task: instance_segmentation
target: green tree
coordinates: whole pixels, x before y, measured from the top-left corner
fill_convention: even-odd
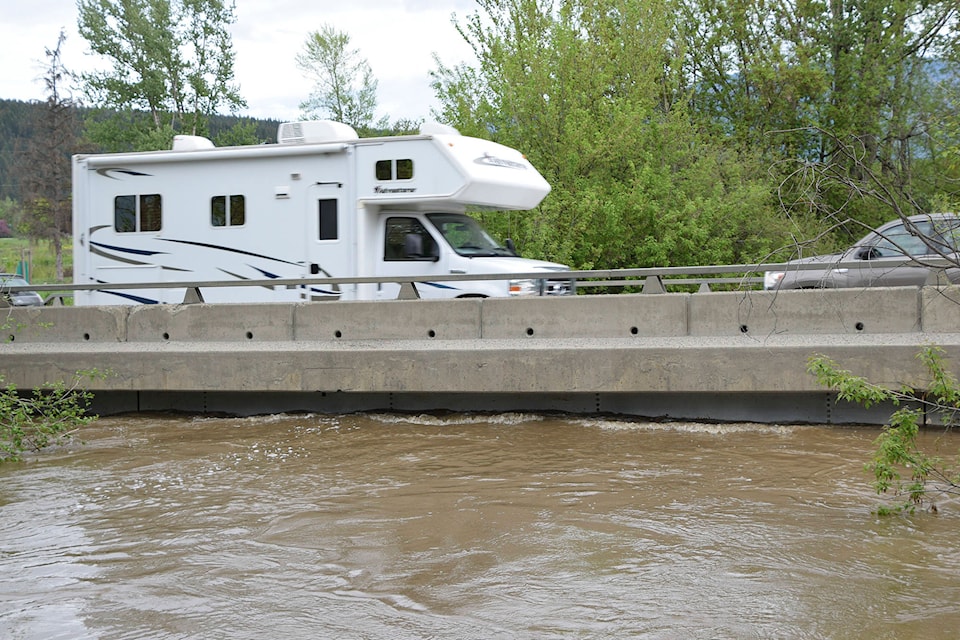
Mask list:
[[[9,233],[2,237],[10,237],[17,228],[23,215],[22,208],[19,202],[7,197],[0,199],[0,220],[3,220]],[[6,271],[6,266],[0,260],[0,271]]]
[[[44,78],[47,96],[43,109],[40,113],[34,135],[26,143],[19,167],[21,196],[23,200],[24,215],[20,224],[30,238],[50,240],[55,254],[57,280],[63,280],[63,238],[70,236],[72,217],[71,192],[71,154],[80,149],[76,135],[76,110],[72,101],[63,91],[63,84],[70,74],[63,66],[61,58],[61,47],[67,36],[61,31],[56,47],[45,51],[49,63]]]
[[[315,119],[326,118],[347,124],[358,130],[372,127],[377,101],[376,95],[378,84],[366,59],[361,57],[359,50],[349,48],[350,37],[347,33],[338,31],[330,25],[323,25],[320,30],[311,32],[305,41],[303,51],[296,56],[296,65],[314,84],[314,88],[308,99],[300,105],[304,119]]]
[[[956,67],[947,64],[956,48],[958,5],[954,0],[680,0],[686,25],[680,32],[689,52],[684,64],[697,117],[752,149],[761,151],[779,173],[786,211],[796,217],[825,219],[829,227],[845,217],[875,227],[891,215],[833,180],[823,181],[819,176],[845,174],[847,185],[880,178],[891,191],[909,192],[923,210],[942,195],[942,158],[943,150],[937,124],[957,119],[957,103],[944,88],[956,84]],[[917,165],[931,167],[917,181]]]
[[[92,52],[110,61],[110,70],[86,73],[81,76],[86,100],[102,109],[88,121],[88,136],[108,151],[168,148],[174,134],[207,135],[209,118],[223,108],[233,113],[246,105],[233,80],[234,53],[228,26],[235,21],[233,1],[227,0],[78,0],[80,34],[87,40]]]
[[[631,1],[591,0],[479,0],[479,10],[457,26],[476,54],[477,64],[448,67],[438,61],[433,84],[441,105],[437,115],[466,134],[487,137],[524,151],[554,189],[536,212],[483,217],[485,224],[501,235],[511,235],[526,254],[557,260],[584,269],[749,261],[762,255],[780,239],[771,221],[777,212],[765,168],[754,154],[728,146],[716,133],[697,125],[689,109],[689,95],[681,62],[688,54],[676,37],[678,26],[672,0]]]

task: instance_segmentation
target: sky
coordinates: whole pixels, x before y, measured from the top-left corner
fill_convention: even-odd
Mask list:
[[[472,60],[472,53],[452,23],[453,17],[462,22],[475,10],[474,0],[235,0],[236,22],[230,26],[236,58],[234,80],[249,105],[242,115],[288,121],[298,119],[300,106],[314,87],[296,66],[295,56],[302,51],[309,33],[327,25],[350,35],[350,47],[367,60],[378,83],[378,118],[386,115],[393,121],[399,118],[431,120],[430,109],[438,107],[430,85],[429,72],[436,67],[432,54],[436,53],[446,66]],[[108,68],[107,62],[90,54],[86,42],[78,35],[76,0],[0,0],[0,99],[41,100],[45,97],[42,79],[46,64],[45,49],[55,47],[61,28],[68,34],[61,53],[64,66],[73,72]]]

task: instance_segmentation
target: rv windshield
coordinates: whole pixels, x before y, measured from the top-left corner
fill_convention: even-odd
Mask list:
[[[451,246],[458,254],[469,257],[510,256],[515,255],[511,250],[501,245],[490,236],[474,219],[462,214],[442,213],[426,214],[432,224],[437,228]]]

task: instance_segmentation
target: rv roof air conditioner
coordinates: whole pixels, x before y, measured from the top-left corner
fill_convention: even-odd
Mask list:
[[[202,136],[186,135],[176,135],[173,140],[172,149],[178,151],[188,151],[210,149],[214,148],[212,141]]]
[[[348,125],[342,123],[326,120],[294,122],[283,123],[279,126],[277,139],[279,144],[301,144],[322,143],[353,140],[358,139],[358,135],[354,129]]]

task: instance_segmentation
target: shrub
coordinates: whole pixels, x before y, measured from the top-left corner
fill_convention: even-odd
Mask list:
[[[48,384],[28,394],[21,394],[13,383],[4,386],[5,380],[0,375],[0,462],[18,461],[24,452],[37,452],[54,445],[63,444],[82,426],[94,420],[95,416],[87,414],[91,394],[80,389],[79,384],[85,373],[77,373],[69,386],[61,382]]]

